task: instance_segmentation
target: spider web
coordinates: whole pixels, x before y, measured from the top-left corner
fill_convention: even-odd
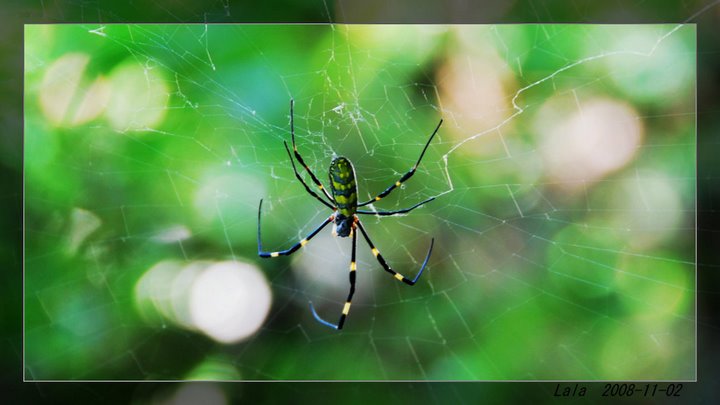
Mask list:
[[[79,26],[31,26],[26,29],[26,305],[26,377],[30,379],[291,379],[378,380],[691,379],[695,378],[695,197],[694,26],[685,25],[615,26],[275,26],[257,25]],[[358,241],[358,285],[345,329],[338,333],[316,323],[308,308],[311,300],[324,318],[335,323],[347,294],[350,242],[323,231],[292,257],[260,261],[256,251],[257,204],[264,198],[263,239],[265,250],[285,249],[312,231],[330,212],[306,193],[294,176],[282,141],[289,141],[289,99],[294,99],[297,148],[322,182],[332,157],[346,155],[356,167],[360,200],[369,199],[401,177],[414,163],[440,118],[445,121],[413,178],[371,209],[401,209],[433,196],[437,199],[403,217],[361,217],[373,241],[396,271],[413,278],[433,237],[436,242],[428,269],[412,289],[384,273],[361,237]],[[245,263],[260,269],[272,294],[272,306],[255,333],[233,345],[217,342],[161,308],[148,311],[137,291],[163,295],[182,269],[214,262]],[[97,114],[77,96],[66,103],[37,101],[48,89],[43,81],[55,62],[69,54],[81,69],[58,70],[59,83],[79,83],[80,93],[93,94],[92,78],[139,85],[136,110],[111,103]],[[66,173],[62,184],[49,185],[58,172]],[[40,49],[46,38],[55,38],[48,50]],[[157,271],[159,263],[169,265],[170,272]]]

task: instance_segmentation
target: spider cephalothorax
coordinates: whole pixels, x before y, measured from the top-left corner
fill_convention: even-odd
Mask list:
[[[330,223],[334,223],[333,233],[341,237],[352,237],[352,244],[350,270],[350,290],[337,325],[321,319],[310,302],[311,312],[320,323],[338,330],[342,328],[349,311],[355,290],[356,276],[356,256],[357,234],[354,230],[358,229],[370,247],[371,251],[385,271],[393,275],[395,279],[411,286],[415,284],[426,267],[433,248],[434,239],[432,239],[427,255],[417,275],[411,280],[393,270],[373,244],[357,214],[381,216],[392,216],[406,213],[434,199],[430,198],[408,208],[392,211],[371,211],[357,210],[362,207],[380,200],[389,194],[414,174],[430,143],[442,124],[441,120],[430,137],[413,167],[398,180],[375,197],[358,205],[358,194],[354,169],[350,160],[344,157],[338,157],[332,160],[329,170],[331,196],[307,165],[298,151],[295,143],[293,102],[291,99],[290,108],[292,145],[295,158],[306,170],[314,183],[324,195],[324,199],[311,189],[298,172],[287,142],[284,143],[292,164],[294,174],[309,194],[334,211],[331,215],[305,238],[286,250],[274,252],[266,252],[262,250],[260,227],[262,200],[260,202],[258,214],[258,255],[264,258],[290,255],[304,245]]]

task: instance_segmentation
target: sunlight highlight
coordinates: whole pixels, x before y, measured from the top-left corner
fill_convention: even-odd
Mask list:
[[[41,86],[39,99],[41,108],[44,114],[50,122],[57,126],[64,125],[73,126],[82,124],[92,120],[101,114],[105,108],[110,94],[109,86],[105,78],[99,77],[94,81],[88,84],[83,77],[91,57],[83,53],[68,53],[59,58],[52,63],[45,73]]]

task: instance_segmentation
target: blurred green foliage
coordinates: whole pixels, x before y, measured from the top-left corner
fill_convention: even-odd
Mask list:
[[[25,28],[26,314],[25,318],[27,377],[33,379],[418,379],[462,380],[545,379],[674,379],[694,377],[694,59],[694,27],[545,25],[466,26],[190,25],[30,25]],[[322,181],[332,155],[348,155],[358,171],[361,200],[383,189],[409,168],[440,117],[446,122],[416,176],[377,209],[396,209],[435,195],[439,199],[403,218],[364,220],[372,238],[396,269],[413,276],[432,236],[437,243],[428,271],[414,288],[404,288],[382,272],[361,241],[358,292],[345,330],[338,334],[315,323],[306,305],[310,298],[334,321],[347,290],[348,245],[319,237],[291,259],[263,261],[256,257],[257,202],[266,197],[262,234],[268,250],[288,246],[314,228],[328,213],[295,180],[282,141],[289,141],[289,98],[294,98],[298,147]],[[235,260],[260,266],[274,293],[270,315],[252,339],[223,345],[162,315],[147,320],[135,294],[139,279],[162,260],[199,261]],[[588,152],[546,143],[563,128],[544,125],[543,117],[554,114],[551,124],[576,115],[594,99],[610,100],[634,114],[643,134],[626,162],[581,183],[550,170],[562,156]],[[488,76],[505,92],[496,97],[497,122],[475,107],[476,91]],[[339,282],[340,287],[325,286],[299,269],[303,267]],[[474,66],[466,76],[451,61],[486,61],[488,67]],[[179,227],[190,236],[169,241],[164,235]],[[465,88],[469,93],[463,104],[452,101]],[[68,65],[53,77],[59,60]],[[590,150],[604,150],[601,141]]]

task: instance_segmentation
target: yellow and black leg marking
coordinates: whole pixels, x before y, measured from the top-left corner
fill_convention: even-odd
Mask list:
[[[357,225],[362,233],[372,252],[385,271],[393,275],[395,279],[411,286],[415,284],[425,269],[433,249],[434,241],[434,237],[431,241],[431,244],[425,259],[420,269],[415,278],[411,280],[405,277],[401,274],[393,270],[389,264],[385,260],[378,250],[374,245],[368,235],[361,222],[358,220]]]
[[[412,177],[420,163],[430,143],[438,131],[443,122],[442,118],[434,131],[431,135],[423,149],[417,161],[413,167],[407,172],[397,181],[392,185],[387,188],[377,196],[365,202],[358,204],[358,208],[359,207],[365,206],[378,201],[382,199],[391,193],[395,189]]]
[[[266,258],[290,255],[305,245],[327,225],[334,220],[334,214],[329,217],[318,227],[314,230],[305,238],[301,240],[288,249],[274,252],[266,252],[262,250],[261,237],[261,209],[263,200],[260,200],[258,215],[258,227],[257,231],[258,251],[258,255],[263,258]]]
[[[435,196],[425,200],[408,208],[398,210],[390,211],[373,211],[357,210],[356,213],[359,214],[379,216],[391,216],[404,214],[411,211],[416,208],[421,206],[435,199]]]
[[[304,161],[302,157],[298,151],[295,141],[294,124],[294,101],[292,98],[290,101],[291,131],[291,134],[293,150],[295,156],[300,164],[306,169],[315,185],[322,191],[327,199],[332,202],[334,201],[328,192],[316,176]],[[296,175],[299,179],[299,174],[295,171]],[[302,184],[305,184],[304,180]],[[293,165],[294,168],[294,162]]]
[[[297,170],[296,166],[289,149],[287,142],[284,142],[285,147],[291,162],[294,173],[296,177],[302,184],[305,188],[308,193],[314,197],[323,204],[329,208],[334,210],[336,209],[334,205],[332,200],[330,200],[330,203],[323,199],[317,194],[313,191],[312,191],[308,185],[303,179]],[[321,184],[321,189],[324,189]]]
[[[321,318],[317,313],[311,301],[309,304],[313,315],[317,321],[325,325],[338,330],[342,329],[347,316],[350,310],[352,299],[355,292],[356,284],[356,277],[357,269],[356,258],[357,232],[352,232],[352,242],[350,270],[349,272],[350,290],[342,310],[339,320],[337,324],[333,324]]]

